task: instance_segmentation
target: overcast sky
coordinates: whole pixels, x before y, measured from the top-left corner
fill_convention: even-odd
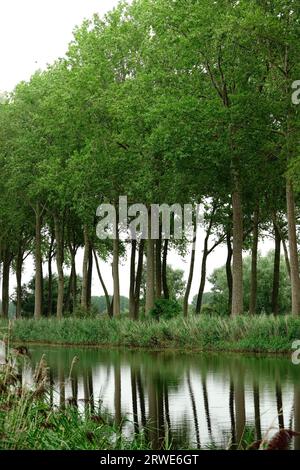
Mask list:
[[[84,19],[90,17],[96,12],[102,14],[113,8],[119,0],[0,0],[0,91],[11,91],[20,80],[28,80],[34,71],[39,68],[44,68],[47,63],[53,62],[56,58],[61,57],[65,54],[68,44],[72,38],[72,32],[75,26],[81,24]]]
[[[80,25],[85,18],[89,18],[95,13],[103,14],[116,6],[119,0],[0,0],[0,91],[11,91],[20,80],[28,80],[37,68],[44,68],[47,64],[64,55],[72,38],[72,31],[76,25]],[[215,267],[223,265],[226,259],[226,251],[224,247],[220,247],[210,257],[208,269],[209,275]],[[195,276],[191,296],[197,292],[200,278],[201,253],[203,241],[203,234],[201,232],[197,249],[197,259],[195,269]],[[129,286],[128,263],[124,262],[121,267],[121,294],[128,295]],[[170,263],[175,267],[184,269],[186,278],[188,273],[188,256],[186,262],[174,253],[170,254]],[[102,264],[103,273],[110,292],[112,291],[111,266]],[[24,282],[28,282],[33,272],[32,259],[27,260],[24,275]],[[95,275],[93,283],[93,295],[99,294],[99,283]],[[271,247],[268,243],[261,246],[264,252]],[[78,269],[80,270],[81,260],[81,253],[78,262]],[[14,288],[14,279],[12,279],[11,288]]]

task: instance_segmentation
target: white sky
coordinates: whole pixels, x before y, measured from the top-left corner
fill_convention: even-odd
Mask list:
[[[28,80],[37,69],[44,68],[47,64],[64,55],[71,40],[74,27],[81,24],[84,19],[90,17],[95,13],[103,14],[117,5],[119,0],[0,0],[0,91],[10,91],[22,80]],[[208,276],[218,266],[224,265],[226,258],[226,251],[224,247],[219,247],[211,256],[208,262]],[[201,248],[203,241],[203,232],[198,243],[194,280],[191,294],[191,298],[197,292],[200,280]],[[120,268],[121,280],[121,295],[128,295],[129,284],[128,267],[128,262],[124,262]],[[189,256],[185,263],[176,253],[171,253],[169,261],[175,267],[183,269],[187,278]],[[112,292],[111,266],[102,264],[103,274],[108,286],[109,291]],[[32,259],[27,259],[23,279],[27,283],[33,272]],[[94,272],[93,295],[102,295],[96,275]],[[272,246],[264,244],[261,248],[264,252]],[[80,272],[81,260],[78,259],[78,272]],[[15,285],[14,278],[12,278],[11,291]]]
[[[119,0],[0,0],[0,91],[11,91],[19,81],[28,79],[36,69],[45,67],[45,65],[64,55],[67,49],[68,44],[72,39],[72,32],[75,26],[81,24],[84,19],[90,17],[95,13],[102,14],[113,8]]]

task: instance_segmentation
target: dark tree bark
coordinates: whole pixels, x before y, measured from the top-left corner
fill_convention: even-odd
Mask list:
[[[120,315],[120,291],[119,268],[119,237],[118,218],[117,220],[116,233],[116,237],[113,241],[113,267],[112,265],[113,273],[113,316],[115,317],[119,317]]]
[[[209,250],[208,244],[211,234],[214,221],[214,216],[217,209],[217,205],[214,205],[210,219],[205,238],[204,243],[203,253],[201,267],[201,276],[200,283],[197,300],[196,309],[196,315],[200,314],[201,310],[206,281],[207,265],[207,258],[216,247],[223,241],[224,237],[222,237],[217,241],[213,245]]]
[[[82,279],[81,304],[82,309],[87,310],[88,310],[88,266],[89,262],[90,244],[89,236],[88,232],[88,228],[85,224],[83,231],[84,239],[84,254],[83,258]]]
[[[232,287],[233,283],[232,276],[232,270],[231,266],[232,260],[233,250],[232,252],[231,234],[231,230],[229,229],[226,234],[227,253],[226,266],[226,272],[228,291],[228,312],[232,311],[231,310],[232,302]]]
[[[187,317],[188,315],[189,298],[193,280],[194,271],[195,259],[196,247],[197,235],[196,230],[196,226],[194,223],[194,230],[192,247],[190,265],[189,273],[186,290],[185,292],[183,306],[183,311],[184,317]]]
[[[253,236],[251,260],[251,268],[250,291],[250,295],[249,314],[253,316],[256,312],[257,302],[257,270],[258,252],[259,230],[259,207],[258,204],[254,212],[253,225]]]
[[[98,260],[97,254],[95,250],[93,248],[93,251],[96,267],[97,272],[99,279],[100,282],[104,292],[106,303],[107,313],[111,318],[113,314],[111,307],[111,304],[109,295],[105,284],[103,278],[101,274],[100,266]]]
[[[61,319],[63,315],[64,295],[64,277],[63,266],[64,258],[63,227],[62,222],[58,216],[54,215],[55,232],[56,244],[56,261],[58,276],[58,285],[57,306],[56,315],[58,319]]]
[[[16,280],[17,284],[16,291],[16,318],[20,318],[21,317],[22,309],[22,271],[23,265],[24,253],[22,245],[22,242],[19,242],[16,263]]]
[[[233,172],[233,178],[234,188],[232,196],[233,226],[233,253],[232,276],[233,280],[232,291],[232,308],[231,312],[233,316],[241,315],[243,312],[243,239],[243,218],[242,201],[239,172],[235,169]]]
[[[153,309],[155,300],[155,276],[154,241],[151,236],[151,215],[149,210],[148,221],[148,228],[147,251],[147,258],[146,293],[146,302],[145,311],[146,315],[149,315],[149,312]]]
[[[43,291],[42,258],[42,237],[41,233],[42,223],[42,211],[39,203],[37,203],[35,209],[35,300],[34,315],[35,319],[41,318],[42,314]]]
[[[162,260],[161,256],[162,246],[161,232],[161,228],[160,226],[159,235],[159,239],[155,241],[155,282],[156,280],[155,289],[155,295],[157,299],[161,298],[162,292]]]
[[[286,265],[287,272],[289,276],[290,280],[291,278],[291,270],[288,251],[286,240],[286,238],[279,223],[277,222],[276,213],[273,217],[273,223],[277,230],[281,240],[283,248]]]
[[[144,253],[144,240],[141,240],[139,245],[138,258],[137,270],[136,274],[135,293],[134,292],[135,302],[134,319],[138,319],[139,318],[140,296],[142,277],[144,263],[143,265]]]
[[[8,248],[3,249],[3,260],[2,281],[2,310],[1,314],[4,318],[8,318],[9,304],[9,282],[10,270],[11,256]]]
[[[279,315],[279,298],[280,276],[280,267],[281,245],[281,239],[280,234],[275,223],[274,225],[275,244],[274,263],[273,281],[272,294],[272,311],[274,315]]]
[[[298,252],[297,241],[296,228],[295,205],[295,201],[293,188],[292,183],[289,179],[287,179],[286,188],[287,210],[289,241],[290,260],[291,278],[292,300],[292,314],[296,316],[300,315],[300,288],[299,269]]]
[[[91,243],[89,247],[88,260],[88,264],[87,283],[87,308],[90,309],[91,307],[92,285],[93,265],[93,254],[91,245]]]
[[[68,292],[68,296],[66,310],[70,312],[74,312],[76,310],[77,304],[77,281],[76,260],[76,256],[78,248],[74,241],[72,243],[72,241],[69,237],[69,240],[68,245],[71,258],[71,269],[69,281]],[[74,240],[75,237],[73,236],[73,241]]]
[[[196,308],[196,314],[199,315],[201,311],[203,296],[206,282],[206,278],[207,260],[208,255],[207,240],[205,240],[205,244],[203,252],[201,267],[201,276],[200,285],[198,293]]]
[[[130,277],[129,298],[129,312],[130,318],[134,319],[135,317],[135,292],[136,270],[136,255],[137,243],[136,239],[132,239],[131,242],[131,248],[130,269]]]
[[[162,285],[164,297],[165,299],[169,299],[170,297],[168,285],[167,274],[167,259],[168,253],[169,241],[167,238],[164,242],[163,247],[163,251],[162,270]]]
[[[52,287],[53,280],[52,269],[52,264],[53,252],[54,242],[55,238],[53,233],[51,233],[51,237],[50,242],[48,253],[48,289],[47,310],[47,315],[50,316],[52,315],[53,302]]]

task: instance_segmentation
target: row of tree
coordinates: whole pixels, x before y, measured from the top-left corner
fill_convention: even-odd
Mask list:
[[[0,259],[2,266],[2,315],[7,316],[9,301],[9,275],[12,269],[16,273],[17,289],[16,314],[20,317],[22,310],[22,271],[25,258],[32,253],[35,262],[34,317],[41,318],[43,307],[43,262],[48,264],[48,280],[52,278],[52,262],[56,260],[57,282],[56,316],[63,316],[66,268],[69,272],[70,311],[74,310],[78,301],[77,290],[76,256],[80,248],[84,249],[80,303],[83,310],[90,309],[92,272],[95,267],[106,299],[107,311],[112,317],[120,314],[119,259],[130,251],[130,280],[129,307],[131,318],[138,318],[145,256],[146,258],[146,315],[152,310],[157,299],[168,298],[167,263],[170,247],[186,253],[191,243],[186,240],[122,240],[118,229],[114,240],[99,240],[96,236],[96,208],[101,203],[112,203],[117,207],[120,195],[127,195],[130,202],[146,204],[203,203],[205,234],[200,282],[196,313],[201,312],[208,256],[222,242],[227,248],[226,277],[231,315],[238,315],[244,312],[243,249],[251,249],[251,279],[249,289],[249,313],[256,313],[258,280],[257,265],[259,240],[267,235],[275,239],[273,301],[273,312],[277,314],[282,246],[291,283],[292,314],[300,315],[300,289],[297,241],[297,190],[300,177],[298,151],[299,107],[292,103],[293,82],[300,77],[300,4],[294,0],[239,0],[200,0],[136,0],[130,6],[123,2],[103,19],[96,16],[76,29],[65,58],[59,60],[45,71],[36,73],[28,83],[20,83],[12,94],[1,99],[0,110],[0,225]],[[99,258],[106,260],[112,256],[113,296],[112,302],[100,271]],[[192,249],[189,277],[184,298],[184,314],[187,315],[196,254]]]

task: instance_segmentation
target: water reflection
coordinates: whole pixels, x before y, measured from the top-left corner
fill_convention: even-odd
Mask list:
[[[68,405],[76,406],[81,413],[100,414],[105,410],[109,412],[118,432],[128,435],[143,433],[153,449],[167,448],[237,448],[244,445],[245,435],[253,434],[253,440],[260,440],[270,428],[270,436],[285,426],[300,431],[300,379],[299,368],[291,364],[288,358],[268,358],[210,354],[193,354],[125,352],[90,349],[67,349],[36,346],[30,348],[32,359],[21,371],[23,384],[32,385],[34,371],[43,353],[50,368],[50,400],[52,404],[63,408]],[[295,449],[300,449],[300,437],[296,437],[293,443]],[[75,355],[80,359],[71,365]]]

